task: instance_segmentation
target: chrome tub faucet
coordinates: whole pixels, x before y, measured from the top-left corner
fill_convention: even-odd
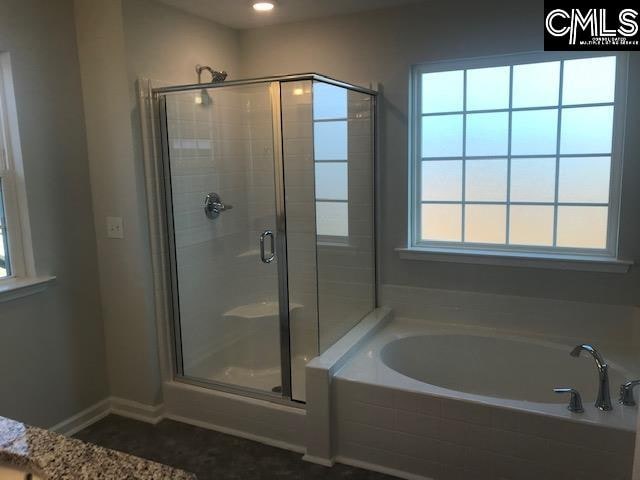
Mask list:
[[[591,344],[583,344],[575,347],[570,354],[572,357],[579,357],[583,350],[592,356],[596,364],[599,375],[599,386],[597,399],[595,405],[599,410],[606,411],[612,410],[612,405],[610,395],[609,377],[608,372],[608,367],[601,355]]]

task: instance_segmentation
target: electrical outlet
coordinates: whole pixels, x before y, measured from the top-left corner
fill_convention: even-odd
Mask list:
[[[107,229],[107,237],[114,239],[123,239],[124,237],[123,222],[122,217],[106,217]]]

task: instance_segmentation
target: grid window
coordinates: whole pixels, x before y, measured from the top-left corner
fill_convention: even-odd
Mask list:
[[[622,82],[618,73],[620,59],[615,55],[573,58],[559,56],[544,58],[529,56],[451,63],[449,69],[442,65],[417,67],[414,74],[416,113],[414,117],[414,209],[413,220],[414,244],[455,247],[568,253],[615,254],[619,184],[615,174],[620,171],[620,160],[614,141],[617,90]]]
[[[336,86],[315,81],[313,93],[314,147],[315,172],[316,214],[316,228],[318,236],[330,239],[345,239],[348,235],[348,113],[347,90]]]
[[[1,177],[0,179],[0,278],[4,278],[11,275],[11,269],[9,255],[7,231],[4,209],[4,199]]]
[[[0,284],[6,291],[10,291],[14,282],[18,279],[36,279],[36,273],[33,264],[33,255],[31,247],[28,216],[23,178],[23,174],[15,100],[13,96],[11,69],[8,54],[0,52]]]

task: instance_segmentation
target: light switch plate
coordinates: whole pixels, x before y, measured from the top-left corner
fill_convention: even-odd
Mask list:
[[[106,217],[107,229],[107,237],[114,239],[123,239],[124,237],[123,222],[122,217]]]

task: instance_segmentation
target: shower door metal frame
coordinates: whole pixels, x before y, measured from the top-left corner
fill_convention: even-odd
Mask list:
[[[282,397],[292,401],[292,387],[290,325],[290,314],[288,292],[288,275],[287,250],[285,192],[284,169],[284,161],[282,131],[281,97],[280,82],[275,81],[270,84],[273,123],[274,181],[275,185],[276,217],[276,256],[278,271],[279,312],[281,375]]]
[[[374,103],[377,97],[377,91],[354,85],[313,73],[299,74],[203,84],[194,84],[156,88],[152,89],[152,95],[158,106],[159,138],[162,159],[161,166],[164,204],[162,210],[165,216],[170,272],[171,293],[170,297],[172,318],[170,324],[172,362],[174,366],[174,380],[180,382],[282,404],[303,409],[305,404],[292,398],[290,322],[289,316],[286,217],[281,99],[281,82],[315,80],[373,96]],[[184,374],[182,347],[176,249],[173,210],[170,157],[169,151],[166,100],[166,94],[257,84],[269,84],[273,122],[273,146],[276,228],[276,251],[278,272],[279,323],[282,389],[282,394],[275,394],[267,391],[188,376]],[[374,184],[377,157],[374,145]],[[377,277],[377,262],[374,261],[374,278]],[[377,305],[377,286],[375,290],[374,308]],[[374,251],[376,251],[376,232],[374,231]],[[374,130],[374,143],[378,137]],[[377,115],[374,107],[374,122]],[[374,218],[374,230],[376,223]]]

